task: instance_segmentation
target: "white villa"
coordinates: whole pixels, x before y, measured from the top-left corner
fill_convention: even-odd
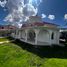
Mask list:
[[[23,24],[22,28],[18,29],[15,30],[11,35],[12,37],[20,40],[27,43],[34,45],[50,45],[54,44],[56,44],[54,45],[59,44],[59,33],[60,35],[58,25],[52,24],[53,23],[42,22],[41,18],[37,16],[31,16],[29,20],[28,19],[27,23]]]

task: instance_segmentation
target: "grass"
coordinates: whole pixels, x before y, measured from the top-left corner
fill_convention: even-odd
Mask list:
[[[60,46],[48,47],[50,46],[39,48],[35,48],[32,46],[25,43],[19,42],[20,41],[16,41],[12,43],[5,43],[0,45],[0,67],[67,67],[67,47],[58,47]]]
[[[36,67],[34,66],[39,65],[43,62],[41,61],[42,59],[41,58],[35,55],[34,54],[22,49],[22,48],[19,47],[12,43],[7,43],[9,44],[4,44],[0,45],[0,49],[1,47],[0,52],[0,67]]]
[[[8,41],[7,37],[3,38],[0,38],[0,42],[7,41]]]
[[[8,37],[2,37],[4,38],[0,38],[0,42],[12,40],[12,38]]]

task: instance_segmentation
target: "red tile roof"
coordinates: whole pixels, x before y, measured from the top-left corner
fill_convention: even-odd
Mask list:
[[[6,30],[11,29],[15,29],[16,27],[8,25],[0,25],[0,30]]]
[[[44,25],[51,26],[59,26],[57,25],[52,23],[44,22],[35,22],[33,23],[22,24],[24,25],[21,27],[27,27],[38,26],[46,26]]]

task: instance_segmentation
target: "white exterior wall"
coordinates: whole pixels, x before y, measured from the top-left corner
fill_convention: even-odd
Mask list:
[[[51,44],[59,44],[59,30],[54,30],[56,29],[52,30],[54,29],[50,30],[49,29],[50,32],[50,34],[51,36],[53,31],[54,35],[54,39],[52,39],[50,40]]]
[[[13,38],[16,38],[16,29],[11,35]]]
[[[24,38],[24,40],[26,35],[24,30],[22,30],[21,33],[21,38]]]
[[[59,30],[53,29],[47,29],[43,30],[37,29],[35,31],[35,27],[33,30],[34,30],[36,34],[36,31],[40,31],[39,32],[37,36],[37,42],[40,41],[38,42],[43,42],[46,43],[44,42],[50,43],[47,45],[58,44],[59,44],[59,34],[60,36]],[[25,30],[16,30],[16,34],[14,33],[12,33],[12,35],[14,38],[23,39],[27,40],[28,36],[28,34],[26,37],[26,30],[28,29],[23,29]],[[54,34],[54,39],[51,39],[52,31]],[[28,30],[27,33],[29,32]],[[30,29],[29,28],[29,30],[30,30]],[[35,39],[35,41],[36,41],[36,40]],[[27,42],[27,41],[26,40],[26,42]]]
[[[14,39],[15,35],[14,33],[13,33],[11,33],[11,37],[13,37]]]
[[[40,32],[38,36],[37,40],[41,42],[48,42],[49,44],[49,33],[45,31],[41,32]]]
[[[60,33],[61,32],[57,31],[56,31],[55,35],[56,33],[55,38],[55,43],[58,44],[59,44]]]
[[[20,37],[21,33],[22,32],[18,31],[18,40]]]
[[[21,36],[21,31],[19,30],[15,30],[14,37],[14,38],[19,39]]]
[[[15,35],[18,40],[19,33],[18,32],[18,30],[16,30],[16,34]]]
[[[54,30],[56,29],[52,30],[54,29],[47,29],[48,32],[44,31],[45,32],[40,32],[38,36],[38,41],[43,42],[48,42],[50,44],[59,44],[59,33],[60,35],[59,30]],[[51,39],[52,31],[54,34],[54,39]]]

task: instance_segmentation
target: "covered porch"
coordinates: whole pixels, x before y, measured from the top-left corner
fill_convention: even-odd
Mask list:
[[[20,40],[27,43],[34,45],[51,45],[51,35],[48,29],[47,30],[45,29],[37,29],[31,28],[33,29],[26,29],[17,31],[19,32],[19,36],[18,34]]]

